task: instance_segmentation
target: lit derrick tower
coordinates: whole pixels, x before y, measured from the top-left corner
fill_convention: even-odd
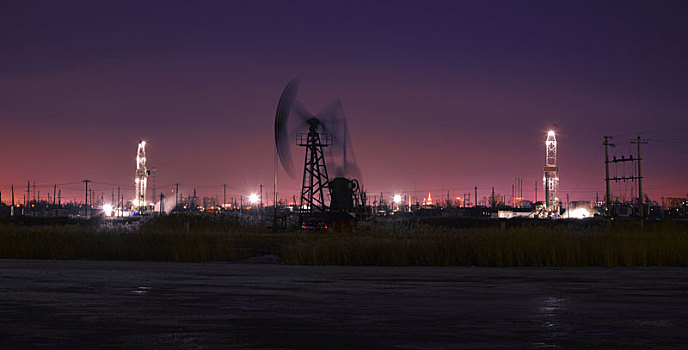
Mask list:
[[[136,192],[136,196],[134,202],[134,206],[138,208],[142,212],[146,206],[146,195],[148,172],[146,166],[146,161],[145,146],[146,142],[142,140],[138,145],[136,160],[137,167],[135,175]]]
[[[554,131],[549,131],[547,135],[546,144],[546,163],[544,167],[544,178],[545,200],[544,204],[546,210],[547,216],[559,216],[559,200],[558,195],[559,179],[557,161],[557,143]]]

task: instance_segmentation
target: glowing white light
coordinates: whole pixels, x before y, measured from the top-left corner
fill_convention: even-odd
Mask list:
[[[136,167],[135,177],[136,193],[135,197],[134,206],[138,207],[141,206],[145,206],[146,202],[147,180],[148,176],[148,172],[146,166],[146,157],[145,146],[146,142],[142,140],[138,145],[136,160],[137,168]]]
[[[249,202],[252,204],[257,204],[259,201],[260,200],[258,195],[254,193],[252,193],[249,197]]]
[[[570,213],[568,213],[567,217],[572,218],[580,219],[587,218],[592,216],[592,214],[588,209],[583,207],[581,207],[570,210]]]
[[[394,195],[393,199],[396,204],[397,204],[401,203],[402,199],[401,195],[397,194],[398,195]]]
[[[111,217],[113,213],[113,206],[110,204],[104,204],[103,206],[103,210],[106,216]]]
[[[556,133],[552,130],[551,129],[548,133],[548,136],[554,136],[555,134]]]

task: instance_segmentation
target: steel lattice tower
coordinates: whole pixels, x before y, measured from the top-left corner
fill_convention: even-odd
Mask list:
[[[306,147],[304,171],[302,186],[300,205],[301,212],[310,213],[327,211],[327,206],[325,203],[325,192],[329,187],[329,179],[323,153],[323,147],[328,147],[331,143],[329,134],[323,134],[322,139],[317,127],[319,122],[315,118],[308,121],[310,125],[308,134],[297,134],[297,144],[302,147]]]
[[[549,131],[547,135],[546,144],[546,163],[544,167],[544,179],[543,177],[545,192],[545,206],[548,216],[557,216],[559,213],[559,200],[558,196],[559,180],[557,161],[557,143],[555,133],[554,131]]]
[[[136,196],[134,202],[134,206],[138,208],[141,212],[146,206],[146,196],[147,184],[148,172],[146,166],[146,159],[145,146],[146,142],[142,140],[138,145],[136,160],[137,167],[135,175],[136,192]]]

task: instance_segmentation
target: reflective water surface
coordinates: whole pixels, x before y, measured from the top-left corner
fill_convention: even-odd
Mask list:
[[[558,348],[682,348],[688,342],[688,268],[624,268],[508,269],[449,267],[312,267],[254,264],[208,263],[200,264],[141,262],[0,260],[0,348],[138,348],[142,349],[267,348],[372,348],[430,349]]]

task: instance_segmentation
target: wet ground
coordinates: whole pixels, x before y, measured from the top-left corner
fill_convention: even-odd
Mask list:
[[[40,348],[114,348],[160,349],[249,348],[389,348],[412,349],[571,348],[683,348],[688,342],[688,268],[633,268],[507,269],[452,267],[309,267],[262,264],[75,261],[0,260],[0,349]]]

